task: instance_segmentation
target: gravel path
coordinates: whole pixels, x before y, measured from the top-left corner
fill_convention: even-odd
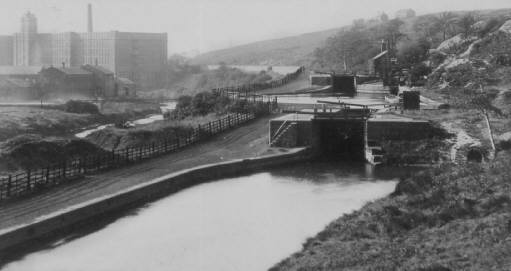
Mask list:
[[[140,184],[173,172],[201,165],[230,160],[257,156],[268,151],[268,141],[269,117],[265,117],[248,123],[238,128],[218,135],[207,141],[193,145],[178,152],[157,158],[129,167],[113,170],[96,175],[88,176],[84,179],[47,190],[43,193],[0,206],[0,231],[17,225],[29,223],[41,217],[79,203],[116,192],[134,185]]]

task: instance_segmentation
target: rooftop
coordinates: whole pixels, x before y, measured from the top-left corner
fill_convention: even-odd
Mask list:
[[[39,73],[40,70],[41,72],[42,66],[0,66],[0,75],[35,75]]]
[[[386,50],[384,51],[372,58],[372,60],[375,60],[380,58],[388,53],[388,51]]]
[[[63,67],[65,68],[59,67],[61,68],[55,68],[58,70],[68,75],[90,75],[91,73],[79,67]]]
[[[123,84],[127,85],[132,84],[134,85],[135,83],[129,79],[127,78],[121,77],[117,77],[117,81],[121,82]]]
[[[107,75],[113,75],[114,73],[108,69],[102,66],[96,65],[91,65],[87,64],[82,67],[87,70],[88,70],[92,69],[100,72]]]

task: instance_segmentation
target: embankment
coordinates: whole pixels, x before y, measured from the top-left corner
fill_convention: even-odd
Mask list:
[[[200,166],[176,172],[120,191],[116,193],[101,197],[66,208],[40,218],[34,222],[5,229],[0,231],[0,249],[7,253],[6,248],[21,245],[34,239],[50,237],[54,234],[71,228],[77,224],[85,222],[101,215],[108,214],[163,197],[188,187],[205,182],[255,171],[263,169],[306,160],[311,158],[307,149],[301,148],[291,150],[287,153],[273,154],[255,158],[234,160],[226,162],[217,163]]]
[[[470,164],[457,166],[452,164],[443,164],[399,182],[394,193],[390,196],[368,204],[360,210],[340,218],[328,225],[325,230],[305,242],[301,251],[296,253],[274,266],[271,270],[456,270],[511,270],[511,152],[499,152],[498,157],[489,164]]]
[[[0,173],[5,172],[14,172],[24,170],[28,170],[36,168],[44,168],[49,165],[53,165],[60,163],[64,160],[82,156],[105,154],[105,150],[85,140],[68,138],[54,137],[43,137],[39,135],[31,134],[24,134],[12,138],[0,143]]]
[[[0,106],[0,142],[22,134],[39,134],[45,136],[71,136],[83,129],[99,125],[140,118],[160,111],[158,104],[145,105],[139,108],[133,103],[123,103],[124,108],[119,108],[115,110],[116,103],[111,102],[106,105],[109,109],[99,114],[81,114],[65,112],[62,105],[46,105],[42,108],[35,106],[25,107],[15,106]]]

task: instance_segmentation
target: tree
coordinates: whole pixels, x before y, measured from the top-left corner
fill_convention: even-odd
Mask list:
[[[383,12],[380,16],[380,20],[383,22],[387,22],[389,20],[389,16],[385,13]]]
[[[468,37],[474,32],[473,25],[475,24],[476,20],[475,16],[473,14],[469,13],[464,15],[456,21],[458,26],[461,30],[464,37]]]
[[[415,65],[424,61],[427,59],[429,50],[431,46],[430,42],[424,38],[418,40],[405,43],[401,43],[397,56],[401,65],[408,67]]]
[[[355,30],[360,30],[364,28],[365,27],[365,23],[364,19],[355,19],[352,24],[352,29]]]
[[[451,31],[453,26],[454,26],[455,21],[455,17],[453,13],[449,12],[444,12],[439,15],[436,19],[436,23],[440,28],[442,32],[443,36],[443,41],[445,41],[449,32],[450,31]]]
[[[423,38],[429,41],[430,42],[434,42],[435,38],[436,37],[438,32],[442,31],[441,25],[440,25],[439,21],[430,17],[420,17],[414,22],[413,26],[413,30],[417,33]]]
[[[383,38],[387,40],[389,48],[391,49],[395,48],[397,42],[405,36],[400,30],[400,28],[404,23],[402,20],[398,19],[394,19],[389,21],[383,26]]]
[[[36,80],[32,82],[32,86],[35,91],[36,98],[41,101],[40,102],[41,109],[43,106],[43,100],[47,98],[51,90],[52,90],[56,89],[55,82],[51,77],[45,76],[43,76],[40,72]]]

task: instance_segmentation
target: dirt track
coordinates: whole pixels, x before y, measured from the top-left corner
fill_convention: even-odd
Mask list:
[[[223,161],[257,156],[268,151],[268,122],[271,117],[266,117],[251,122],[240,127],[218,135],[207,141],[193,145],[178,152],[157,158],[129,167],[119,169],[92,176],[58,187],[53,188],[43,193],[0,206],[0,230],[20,224],[29,223],[37,218],[60,210],[69,206],[87,201],[98,197],[107,195],[128,187],[139,184],[170,173],[196,166]]]

